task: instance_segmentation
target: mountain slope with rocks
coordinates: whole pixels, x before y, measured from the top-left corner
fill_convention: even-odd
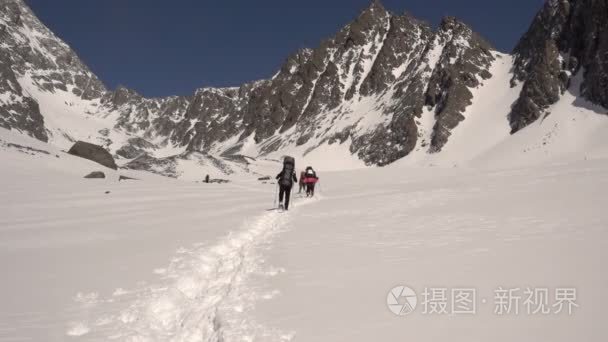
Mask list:
[[[543,116],[551,113],[546,110],[549,106],[558,102],[562,94],[567,91],[573,79],[580,73],[583,78],[578,90],[583,99],[608,108],[608,1],[576,0],[549,0],[535,18],[529,30],[523,37],[515,49],[515,57],[513,83],[523,82],[524,86],[520,97],[514,105],[509,119],[514,133]]]
[[[413,161],[445,159],[457,163],[468,161],[503,141],[536,122],[562,101],[567,92],[577,95],[572,107],[603,114],[608,103],[606,0],[549,0],[539,13],[511,56],[499,52],[469,27],[455,18],[446,17],[436,29],[408,14],[396,15],[386,10],[379,1],[374,1],[353,21],[314,49],[303,49],[291,55],[273,77],[232,88],[201,88],[191,95],[148,99],[129,89],[108,90],[69,47],[40,22],[23,0],[2,0],[0,7],[0,127],[15,130],[66,149],[78,140],[96,143],[108,149],[123,166],[179,177],[184,175],[184,166],[213,165],[213,172],[229,175],[234,168],[246,170],[253,159],[278,159],[284,154],[292,154],[332,169],[387,165],[403,158]],[[475,123],[486,122],[468,134],[464,130]],[[471,134],[480,137],[488,135],[488,139],[470,139]],[[524,152],[527,147],[517,145],[512,147]],[[455,146],[466,153],[453,153]]]

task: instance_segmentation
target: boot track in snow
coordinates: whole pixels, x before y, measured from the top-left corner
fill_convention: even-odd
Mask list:
[[[240,340],[245,342],[248,338],[263,337],[267,340],[283,341],[291,339],[291,335],[264,327],[246,318],[243,312],[252,307],[257,300],[271,298],[275,293],[257,293],[248,287],[247,280],[251,275],[272,276],[282,271],[265,265],[259,250],[271,243],[274,237],[286,228],[289,218],[288,212],[280,213],[275,211],[266,213],[256,218],[249,224],[245,223],[245,229],[222,238],[216,245],[210,247],[200,244],[190,249],[180,249],[167,268],[155,271],[163,275],[161,284],[132,291],[117,290],[111,299],[98,302],[96,294],[88,295],[78,294],[76,298],[93,298],[89,303],[84,303],[87,313],[85,317],[98,317],[88,322],[74,322],[68,327],[67,335],[89,337],[94,340],[147,341],[194,341],[207,342]],[[98,304],[118,302],[131,303],[117,313],[107,314]],[[301,206],[307,201],[298,201]]]

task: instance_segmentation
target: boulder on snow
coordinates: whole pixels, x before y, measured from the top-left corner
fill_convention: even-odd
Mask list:
[[[209,183],[222,184],[228,183],[230,182],[229,180],[221,179],[211,179],[209,182]]]
[[[68,152],[70,154],[96,162],[102,165],[112,169],[117,170],[117,166],[111,154],[106,150],[102,147],[97,145],[81,141],[77,141]]]
[[[105,174],[103,172],[99,171],[94,171],[96,172],[92,172],[84,177],[84,178],[91,179],[103,179],[105,178]]]
[[[139,180],[135,178],[134,178],[121,175],[119,177],[119,181],[128,180]]]

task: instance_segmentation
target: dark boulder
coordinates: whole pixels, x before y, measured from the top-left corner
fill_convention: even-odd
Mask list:
[[[91,179],[105,179],[105,175],[103,172],[99,171],[94,171],[96,172],[92,172],[84,177],[84,178]]]
[[[121,175],[119,177],[119,181],[128,180],[139,180],[135,178],[134,178]]]
[[[68,152],[70,154],[96,162],[102,165],[112,169],[117,170],[117,166],[111,154],[106,150],[102,147],[97,145],[85,142],[77,141]]]
[[[208,182],[210,183],[221,184],[230,183],[230,181],[225,179],[212,179]]]

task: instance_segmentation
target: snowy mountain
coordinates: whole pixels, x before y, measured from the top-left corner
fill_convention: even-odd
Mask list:
[[[45,27],[22,0],[0,0],[0,275],[0,341],[194,341],[198,342],[401,341],[607,341],[608,273],[601,271],[608,256],[608,146],[606,136],[608,129],[608,0],[549,0],[512,54],[498,52],[462,22],[448,17],[435,29],[409,15],[392,15],[375,0],[360,16],[318,47],[295,52],[272,78],[232,88],[202,88],[191,95],[148,99],[127,88],[107,89],[66,44]],[[289,211],[279,210],[278,185],[251,176],[275,174],[282,154],[296,155],[298,170],[310,162],[321,175],[314,198],[293,192]],[[118,159],[118,171],[66,152],[78,139],[102,145]],[[200,183],[205,174],[232,181],[228,184]],[[105,179],[86,179],[82,176],[101,169]]]
[[[536,17],[531,27],[521,40],[515,49],[515,57],[513,83],[523,82],[523,88],[520,96],[514,105],[510,117],[510,122],[514,133],[545,115],[551,114],[547,107],[558,102],[563,94],[569,89],[580,92],[581,97],[593,103],[608,107],[608,1],[580,1],[550,0]],[[573,86],[572,81],[581,80]]]
[[[99,166],[90,161],[61,153],[56,147],[9,131],[18,145],[34,148],[6,148],[0,140],[0,272],[0,341],[194,341],[198,342],[401,341],[405,335],[414,341],[553,341],[606,341],[608,332],[603,313],[608,303],[608,274],[602,271],[608,252],[608,210],[608,158],[491,171],[468,168],[405,168],[394,166],[322,173],[322,182],[314,199],[295,194],[290,212],[268,211],[276,200],[274,186],[243,177],[230,184],[220,185],[179,181],[135,170],[106,170],[107,179],[89,180],[81,177]],[[462,288],[477,288],[477,314],[453,314],[447,292],[446,314],[424,314],[424,288]],[[418,309],[407,317],[394,316],[387,306],[386,294],[397,285],[408,285],[418,294]],[[572,315],[556,312],[555,288],[577,288],[577,296]],[[527,288],[551,288],[545,299],[549,313],[534,312],[525,292]],[[513,310],[497,316],[495,290],[514,289]],[[117,181],[119,174],[134,177],[139,181]]]
[[[512,137],[553,111],[556,105],[567,115],[574,113],[574,118],[557,116],[558,126],[575,119],[584,122],[584,127],[601,127],[606,117],[596,118],[596,114],[605,114],[608,107],[606,1],[576,0],[549,0],[538,15],[512,55],[497,52],[467,25],[449,16],[435,29],[407,14],[397,15],[389,12],[376,0],[352,22],[314,49],[304,49],[293,54],[272,78],[232,88],[201,88],[192,95],[148,99],[127,88],[108,90],[67,45],[46,28],[22,0],[3,0],[0,5],[0,126],[18,131],[66,149],[76,140],[85,140],[108,147],[124,167],[184,178],[205,171],[225,175],[248,170],[253,159],[277,159],[288,152],[332,170],[375,165],[384,166],[403,158],[405,163],[438,162],[463,163],[490,153],[494,145],[506,144],[523,153],[537,143],[528,139],[522,144],[510,142]],[[544,123],[533,139],[541,139],[556,129]],[[584,129],[577,136],[587,140]],[[553,140],[570,139],[566,135]]]

